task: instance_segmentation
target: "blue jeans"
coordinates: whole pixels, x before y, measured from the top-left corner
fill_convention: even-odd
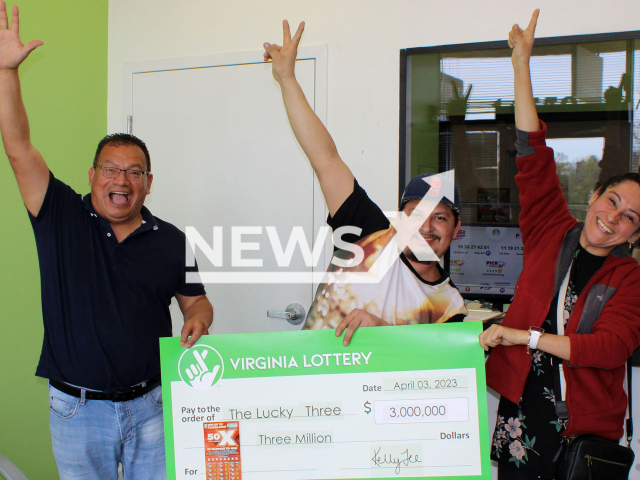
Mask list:
[[[61,480],[73,479],[94,480],[118,480],[118,463],[122,464],[125,479],[142,480],[153,480],[166,479],[166,472],[162,407],[162,392],[160,386],[148,393],[131,401],[121,402],[114,402],[106,400],[84,400],[84,391],[82,398],[71,396],[49,386],[50,422],[53,450]]]

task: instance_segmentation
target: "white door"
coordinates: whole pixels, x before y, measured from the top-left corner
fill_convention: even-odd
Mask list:
[[[146,204],[153,214],[202,239],[195,249],[197,261],[215,313],[212,333],[235,333],[299,329],[285,320],[267,317],[267,310],[284,311],[289,304],[297,303],[308,309],[316,289],[311,276],[323,272],[331,252],[325,251],[314,267],[298,245],[289,260],[285,249],[293,232],[302,233],[311,248],[326,217],[325,205],[311,168],[290,129],[278,86],[271,74],[271,65],[261,62],[262,52],[249,53],[127,64],[125,71],[125,113],[130,116],[131,132],[145,141],[150,152],[154,181]],[[301,51],[296,69],[297,77],[310,103],[323,121],[326,113],[326,47],[312,47]],[[172,307],[174,334],[179,332],[183,321],[174,299]]]

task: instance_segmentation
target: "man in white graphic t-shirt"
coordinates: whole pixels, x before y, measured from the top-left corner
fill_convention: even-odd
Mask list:
[[[357,245],[365,256],[356,259],[337,252],[309,311],[304,328],[335,328],[338,337],[346,330],[343,344],[348,345],[357,327],[459,321],[467,314],[462,297],[436,260],[445,254],[460,227],[458,195],[454,188],[445,189],[446,179],[438,175],[414,177],[409,184],[402,197],[398,218],[394,228],[377,205],[371,201],[341,158],[329,133],[310,107],[295,77],[295,58],[304,27],[302,22],[293,38],[285,20],[283,46],[265,43],[265,61],[273,60],[273,75],[280,85],[286,110],[293,132],[308,158],[319,180],[329,212],[328,224],[335,230],[343,226],[357,227],[359,234],[344,235],[343,240]]]

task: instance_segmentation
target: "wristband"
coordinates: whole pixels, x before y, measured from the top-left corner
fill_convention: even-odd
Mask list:
[[[527,353],[529,353],[529,349],[536,349],[538,342],[540,338],[544,333],[544,329],[537,327],[531,326],[528,331],[529,332],[529,336],[527,348]]]

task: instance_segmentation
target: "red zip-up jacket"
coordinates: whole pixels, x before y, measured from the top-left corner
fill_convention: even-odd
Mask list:
[[[577,300],[565,330],[571,345],[570,361],[563,361],[567,385],[566,398],[569,420],[564,436],[588,433],[615,440],[622,436],[627,402],[623,386],[626,361],[640,344],[640,265],[620,248],[616,248],[587,284]],[[526,330],[533,326],[541,327],[578,244],[582,225],[571,216],[559,185],[553,151],[545,145],[546,125],[540,121],[541,130],[536,132],[517,131],[517,164],[519,171],[515,178],[520,191],[521,214],[519,218],[524,246],[523,269],[516,286],[515,296],[503,322],[503,326]],[[492,350],[486,365],[487,384],[514,403],[519,403],[531,365],[531,358],[526,346],[498,346]],[[560,392],[554,392],[559,399]]]

